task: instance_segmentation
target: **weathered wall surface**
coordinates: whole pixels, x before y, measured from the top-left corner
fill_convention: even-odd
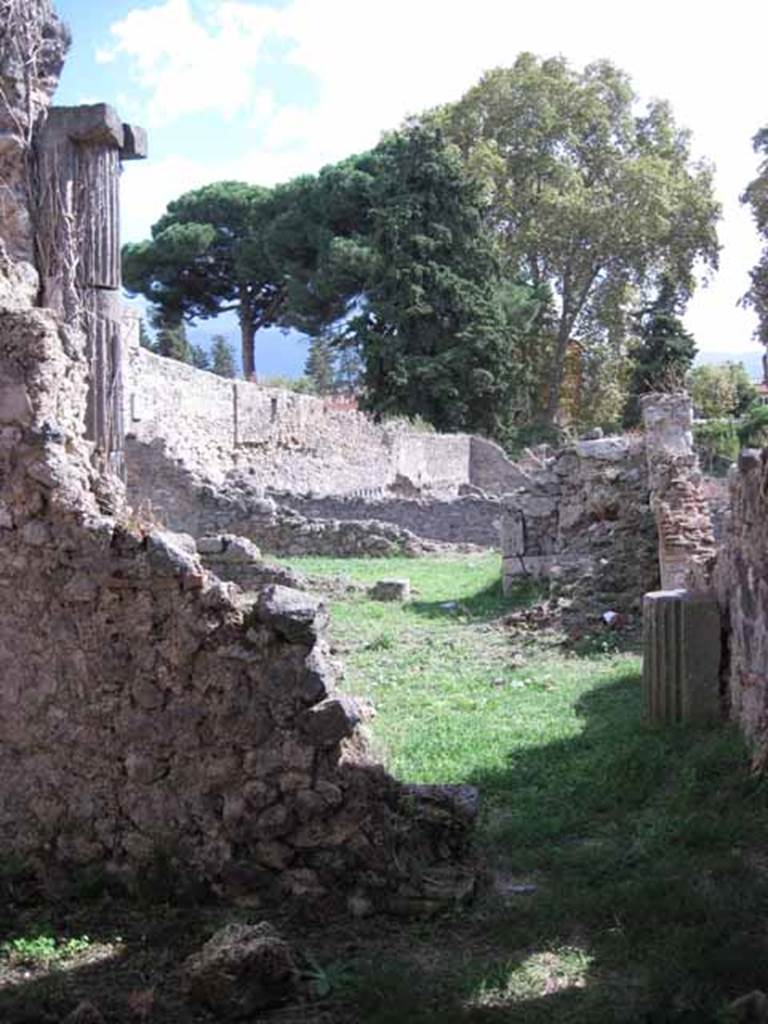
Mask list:
[[[52,859],[70,865],[99,865],[123,877],[132,877],[160,857],[175,864],[177,877],[202,881],[231,897],[295,896],[328,901],[353,892],[357,908],[423,909],[465,897],[475,885],[472,865],[462,864],[475,811],[475,792],[457,787],[402,787],[368,757],[355,699],[337,692],[323,637],[326,614],[319,601],[289,586],[264,585],[251,600],[207,572],[182,541],[136,521],[126,509],[121,488],[94,460],[94,445],[84,439],[89,380],[99,367],[80,329],[80,315],[33,308],[18,262],[5,254],[0,269],[0,855],[19,854],[31,868]],[[57,31],[47,2],[11,6],[31,21],[17,37],[35,47]],[[10,188],[5,195],[21,206],[8,224],[31,224],[27,192]],[[35,65],[29,52],[20,65],[35,89]],[[3,81],[9,77],[8,53],[0,49]],[[108,500],[115,515],[103,514]]]
[[[768,762],[768,449],[743,451],[730,476],[730,510],[726,519],[725,532],[714,575],[714,584],[726,626],[727,656],[725,667],[725,684],[732,717],[737,720],[754,747],[763,768]]]
[[[712,523],[711,507],[693,445],[692,428],[692,402],[687,394],[652,394],[644,397],[641,402],[643,415],[650,501],[657,527],[661,588],[667,590],[687,587],[692,573],[698,573],[700,585],[705,582],[713,565],[716,551]]]
[[[156,532],[143,533],[98,513],[88,446],[81,441],[86,367],[80,335],[60,327],[48,312],[0,312],[0,587],[11,598],[0,602],[0,849],[78,864],[103,863],[116,872],[135,872],[164,852],[227,895],[254,893],[320,895],[362,886],[373,905],[423,898],[427,865],[450,871],[450,858],[463,852],[470,812],[451,794],[432,792],[423,806],[427,818],[437,803],[453,822],[447,831],[401,817],[412,796],[368,760],[358,727],[356,702],[336,692],[322,637],[325,613],[313,598],[292,589],[267,586],[249,606],[203,569],[197,559]]]
[[[126,428],[135,446],[163,442],[169,457],[180,459],[192,473],[219,483],[229,474],[247,476],[254,485],[295,493],[342,494],[399,486],[403,478],[411,488],[454,492],[469,480],[469,438],[464,435],[440,435],[413,433],[403,424],[378,425],[362,413],[341,409],[321,398],[224,379],[132,346],[129,354]],[[139,492],[142,482],[134,479],[134,501],[152,497]]]
[[[527,486],[506,497],[502,533],[505,584],[508,588],[517,577],[526,574],[557,580],[558,594],[571,601],[581,618],[588,619],[590,612],[637,610],[643,594],[657,585],[658,577],[655,522],[650,507],[644,443],[641,437],[624,436],[576,443],[553,458],[537,473],[531,473]]]
[[[452,499],[432,499],[428,498],[367,500],[358,498],[305,498],[289,495],[274,495],[280,504],[296,510],[306,517],[324,520],[374,520],[391,523],[408,530],[422,538],[450,544],[473,544],[485,547],[499,548],[500,543],[500,525],[502,514],[502,504],[499,498],[467,495]]]
[[[3,22],[0,26],[0,183],[0,221],[4,251],[16,265],[13,273],[16,295],[25,294],[30,302],[38,287],[34,270],[35,244],[31,212],[29,170],[29,143],[55,89],[69,44],[68,32],[55,14],[49,0],[25,0],[25,3],[5,3],[0,13]],[[9,286],[5,293],[6,303],[13,291]],[[3,277],[9,282],[10,262]]]
[[[435,549],[429,540],[423,540],[405,528],[389,522],[372,520],[310,519],[297,511],[263,496],[263,490],[240,475],[220,483],[202,479],[188,469],[185,460],[172,457],[161,439],[146,446],[129,438],[126,443],[129,500],[147,516],[163,523],[166,527],[198,537],[221,533],[231,533],[246,537],[271,553],[285,555],[307,554],[339,556],[416,554]]]
[[[469,483],[490,495],[503,495],[526,485],[527,481],[524,471],[508,457],[500,446],[490,440],[476,436],[470,436],[470,464]]]

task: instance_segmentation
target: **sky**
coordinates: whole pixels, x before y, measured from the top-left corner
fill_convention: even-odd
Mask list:
[[[561,54],[575,67],[606,57],[630,74],[640,100],[669,99],[679,124],[692,130],[694,155],[714,162],[717,194],[722,206],[720,271],[693,299],[685,318],[703,356],[737,357],[760,348],[753,339],[755,315],[737,306],[761,247],[747,209],[739,205],[739,195],[758,169],[750,138],[768,121],[765,42],[768,37],[768,4],[757,0],[696,0],[647,0],[642,4],[616,0],[542,0],[537,5],[513,0],[162,0],[53,0],[75,38],[55,102],[73,104],[106,101],[117,107],[123,119],[142,125],[149,132],[149,160],[127,164],[122,180],[123,240],[142,240],[170,200],[187,190],[215,180],[239,179],[269,186],[370,147],[411,113],[459,98],[489,67],[510,66],[524,49],[542,56]],[[306,345],[298,339],[275,332],[256,341],[261,373],[300,373]],[[221,327],[206,324],[197,339]],[[232,321],[224,325],[235,340]]]

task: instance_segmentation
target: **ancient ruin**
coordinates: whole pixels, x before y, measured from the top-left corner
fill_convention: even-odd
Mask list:
[[[140,133],[124,126],[102,105],[45,113],[68,40],[47,0],[33,0],[1,54],[5,247],[0,277],[0,587],[0,849],[39,864],[98,865],[127,883],[162,857],[223,896],[249,901],[286,895],[312,900],[355,898],[357,908],[402,911],[464,899],[475,886],[468,845],[476,805],[470,788],[401,786],[369,758],[355,700],[337,691],[324,637],[326,610],[315,597],[281,584],[264,585],[252,600],[205,570],[183,540],[151,526],[128,510],[118,474],[121,468],[120,341],[114,303],[118,283],[116,184],[119,158],[140,155]]]

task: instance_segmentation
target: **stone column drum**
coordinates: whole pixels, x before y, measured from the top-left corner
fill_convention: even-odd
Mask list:
[[[721,651],[721,630],[718,606],[714,596],[682,590],[648,592],[643,599],[643,686],[646,716],[653,723],[685,722],[702,723],[717,722],[721,717],[719,687]]]

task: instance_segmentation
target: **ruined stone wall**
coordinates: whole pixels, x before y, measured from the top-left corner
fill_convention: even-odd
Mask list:
[[[526,484],[527,480],[524,471],[508,457],[500,446],[490,440],[473,435],[470,439],[470,472],[469,483],[490,495],[504,495]]]
[[[573,606],[576,616],[586,621],[607,610],[627,613],[638,610],[642,595],[656,586],[658,579],[655,523],[650,507],[645,449],[642,437],[626,436],[579,442],[561,451],[538,470],[530,473],[527,485],[504,499],[502,542],[505,587],[509,588],[516,578],[527,574],[556,581],[558,595]]]
[[[32,308],[30,292],[18,287],[17,261],[0,261],[0,840],[0,856],[20,855],[30,867],[56,861],[70,866],[97,866],[129,880],[162,859],[179,879],[204,882],[225,896],[254,900],[288,895],[328,901],[350,895],[359,908],[421,909],[470,894],[475,873],[462,862],[475,809],[473,792],[454,788],[401,786],[368,757],[355,699],[337,692],[323,636],[326,614],[317,600],[288,586],[266,585],[251,600],[204,570],[196,555],[126,509],[120,491],[93,460],[93,444],[84,439],[87,396],[93,370],[78,319],[68,324],[50,310]],[[32,35],[47,32],[48,4],[32,3],[25,8]],[[107,491],[114,515],[103,514]],[[22,205],[27,193],[11,192]]]
[[[472,544],[484,547],[496,548],[500,547],[501,498],[467,495],[452,499],[421,498],[405,499],[382,498],[370,500],[348,497],[307,498],[291,495],[273,495],[279,503],[299,512],[305,517],[324,520],[374,520],[391,523],[408,530],[421,538],[451,544]]]
[[[725,521],[725,530],[714,573],[714,583],[726,629],[725,687],[731,715],[740,725],[757,752],[762,768],[768,761],[768,450],[744,450],[730,476],[730,509]]]
[[[203,570],[198,560],[156,531],[136,529],[128,515],[114,519],[99,514],[88,444],[81,440],[87,380],[82,337],[42,310],[0,311],[0,582],[5,598],[0,605],[0,851],[82,865],[98,863],[119,874],[132,874],[167,854],[225,894],[323,894],[363,887],[373,906],[423,897],[427,865],[447,867],[466,842],[467,812],[443,792],[427,796],[426,817],[440,804],[453,823],[438,841],[433,824],[410,828],[402,816],[414,797],[367,759],[354,700],[336,693],[322,635],[325,616],[317,601],[296,590],[266,587],[251,605]]]
[[[469,481],[469,440],[468,436],[413,433],[404,423],[377,424],[360,412],[341,410],[323,398],[221,378],[170,359],[165,359],[136,346],[129,353],[127,398],[125,422],[135,450],[138,445],[151,446],[160,441],[169,458],[181,460],[192,473],[219,483],[229,474],[239,473],[259,486],[293,493],[342,494],[392,487],[405,480],[411,488],[454,492]],[[142,490],[142,481],[134,476],[132,492],[135,502],[153,498]]]
[[[695,576],[698,588],[706,586],[716,552],[710,502],[693,445],[692,428],[692,402],[686,393],[647,395],[641,400],[651,506],[656,520],[661,588],[667,590],[687,587]]]
[[[393,523],[374,520],[315,519],[264,496],[264,491],[247,476],[240,475],[217,482],[192,473],[183,459],[173,457],[160,438],[147,446],[129,438],[126,443],[129,500],[144,516],[173,530],[184,532],[196,537],[219,533],[232,533],[249,538],[270,553],[283,555],[380,556],[423,553],[435,549],[436,545]]]

